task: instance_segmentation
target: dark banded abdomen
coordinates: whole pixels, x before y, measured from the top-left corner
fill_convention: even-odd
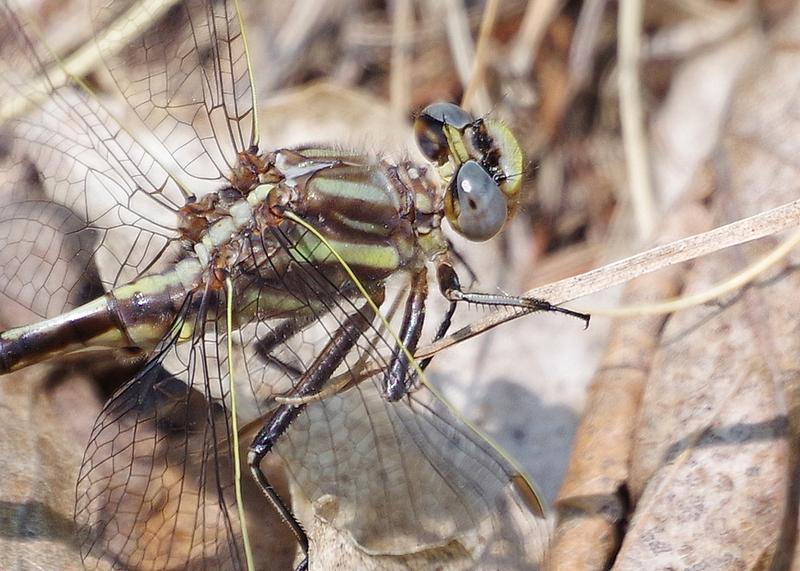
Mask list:
[[[123,348],[144,351],[152,350],[169,331],[187,299],[187,291],[183,284],[186,275],[180,276],[176,271],[152,276],[116,289],[88,303],[56,317],[29,325],[15,328],[0,333],[0,375],[55,357],[69,354],[89,348]]]

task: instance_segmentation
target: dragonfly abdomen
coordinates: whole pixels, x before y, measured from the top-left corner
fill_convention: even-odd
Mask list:
[[[173,270],[163,274],[151,276],[113,290],[98,298],[61,315],[29,325],[15,328],[0,333],[0,375],[56,357],[92,348],[127,349],[142,351],[151,350],[168,333],[180,311],[187,294],[201,274],[201,266],[194,258],[180,262]]]

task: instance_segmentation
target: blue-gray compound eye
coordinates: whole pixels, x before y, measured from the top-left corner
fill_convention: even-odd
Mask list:
[[[463,109],[454,104],[445,102],[438,102],[425,107],[415,120],[414,128],[418,146],[426,158],[440,165],[446,164],[448,157],[448,146],[444,131],[444,124],[453,126],[460,131],[475,121],[473,117]]]
[[[506,197],[500,189],[498,185],[484,168],[474,160],[469,160],[462,165],[451,183],[445,196],[445,214],[453,229],[468,239],[475,241],[485,241],[496,235],[504,225],[508,216],[508,207]]]
[[[462,129],[474,121],[474,118],[466,111],[460,107],[452,103],[446,102],[436,102],[424,108],[419,117],[425,117],[440,123],[446,123],[452,125],[458,129]]]

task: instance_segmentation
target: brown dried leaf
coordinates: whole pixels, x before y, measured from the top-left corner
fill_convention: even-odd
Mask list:
[[[626,517],[627,499],[624,491],[629,475],[629,463],[636,417],[665,316],[657,315],[617,322],[611,333],[605,355],[589,389],[585,412],[577,431],[571,462],[556,503],[559,521],[547,562],[547,569],[600,569],[608,567],[621,543],[621,525]],[[680,289],[683,270],[679,265],[665,271],[641,277],[629,284],[623,297],[623,304],[636,304],[675,296]],[[703,208],[690,203],[671,216],[663,233],[663,242],[675,237],[696,232],[709,225],[708,217]]]
[[[775,563],[796,544],[797,502],[789,483],[797,478],[797,455],[787,421],[800,367],[800,341],[797,335],[798,311],[796,298],[800,277],[790,266],[769,272],[757,283],[715,306],[700,307],[674,315],[666,326],[644,397],[635,439],[629,485],[636,509],[614,569],[701,567],[708,568],[764,568]],[[797,143],[800,125],[791,119],[800,80],[797,51],[777,43],[771,52],[751,71],[737,96],[726,132],[713,164],[717,188],[712,207],[719,222],[755,214],[798,196]],[[777,242],[772,238],[699,260],[687,277],[686,293],[705,290],[756,260]],[[789,40],[800,35],[800,14],[795,13],[778,31],[774,40]],[[790,262],[796,264],[800,256],[793,255]]]
[[[0,567],[7,569],[29,568],[77,570],[82,568],[74,532],[73,512],[77,475],[91,423],[99,407],[88,380],[76,376],[69,382],[48,377],[54,372],[51,367],[44,365],[27,369],[3,378],[0,388],[2,411],[0,415],[0,460],[4,475],[0,480],[0,527],[3,531],[0,541]]]

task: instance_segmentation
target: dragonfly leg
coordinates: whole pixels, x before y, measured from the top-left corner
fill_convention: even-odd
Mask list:
[[[434,343],[444,338],[452,324],[452,320],[456,310],[457,302],[451,300],[448,309],[443,318],[432,341]],[[477,281],[477,275],[464,257],[454,246],[451,240],[447,238],[448,250],[459,263],[465,268],[469,275],[472,282]],[[424,371],[431,364],[432,356],[423,360],[420,364],[420,369]],[[453,270],[452,275],[455,279],[456,288],[460,290],[460,284],[457,274]]]
[[[487,306],[514,307],[538,311],[557,312],[583,320],[586,328],[589,325],[590,315],[574,311],[552,304],[548,301],[536,298],[473,292],[467,292],[461,289],[458,277],[451,263],[445,257],[438,261],[437,272],[437,277],[442,294],[452,302],[464,302]]]
[[[254,350],[264,362],[268,363],[275,366],[294,379],[299,379],[302,375],[303,371],[293,365],[286,363],[272,354],[277,347],[304,329],[307,325],[313,321],[314,317],[314,313],[308,313],[290,319],[286,319],[266,334],[258,339],[254,345]]]
[[[457,262],[462,265],[468,274],[471,283],[477,282],[478,278],[477,274],[471,266],[466,259],[458,250],[449,238],[447,238],[448,251]]]
[[[421,270],[412,274],[409,294],[407,299],[400,331],[400,339],[402,345],[395,345],[389,367],[384,377],[384,384],[383,389],[385,398],[391,402],[401,399],[408,391],[408,377],[410,365],[407,355],[402,346],[406,348],[411,355],[415,351],[422,331],[425,317],[425,306],[428,293],[426,269]]]
[[[255,347],[256,352],[261,356],[267,355],[284,342],[292,337],[301,331],[318,316],[312,312],[303,313],[290,319],[286,319],[267,333],[259,338]]]
[[[251,443],[248,458],[248,463],[251,473],[274,508],[291,529],[305,555],[304,560],[297,569],[306,569],[308,564],[308,538],[300,523],[269,482],[261,467],[261,462],[303,410],[307,404],[284,404],[279,406]],[[295,396],[305,396],[318,392],[335,372],[359,339],[370,326],[371,320],[366,308],[348,317],[335,333],[299,381],[294,392]]]
[[[450,301],[447,311],[442,320],[432,341],[434,343],[444,338],[452,323],[452,319],[454,315],[457,306],[457,302],[453,301]],[[428,367],[432,360],[433,356],[431,356],[420,362],[420,369],[424,371]]]

